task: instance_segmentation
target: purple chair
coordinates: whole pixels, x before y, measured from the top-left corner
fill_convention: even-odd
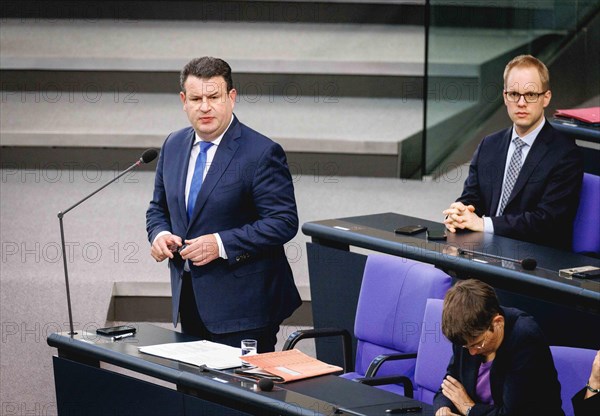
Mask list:
[[[573,229],[573,239],[572,248],[575,253],[590,253],[600,257],[600,176],[584,173],[579,206],[574,222]]]
[[[562,406],[565,416],[573,416],[574,414],[571,399],[574,395],[586,385],[589,377],[594,359],[597,352],[595,350],[571,347],[557,346],[550,346],[555,366],[558,373],[558,377],[561,387],[561,392]]]
[[[365,268],[356,312],[354,333],[357,339],[357,349],[354,371],[345,373],[342,377],[355,380],[403,395],[405,390],[402,385],[391,384],[413,379],[426,302],[428,298],[442,299],[451,285],[451,278],[447,274],[431,265],[391,255],[373,254],[368,256]],[[283,349],[291,349],[301,339],[328,336],[341,335],[345,338],[344,357],[346,369],[351,368],[350,348],[350,337],[346,330],[324,329],[297,331],[289,336]],[[412,390],[407,392],[407,396],[412,397]]]
[[[425,310],[421,335],[416,362],[415,375],[415,389],[414,398],[422,402],[432,404],[434,396],[439,388],[444,377],[452,354],[452,343],[442,334],[441,325],[443,305],[443,300],[439,299],[428,299]]]
[[[451,279],[446,273],[427,264],[399,257],[384,255],[369,255],[366,265],[357,307],[354,332],[357,339],[357,349],[354,372],[341,375],[345,378],[354,379],[365,377],[403,375],[413,381],[417,353],[427,298],[442,299],[451,285]],[[378,387],[401,394],[405,393],[402,385],[390,384]],[[413,358],[398,360],[403,354],[411,354]]]

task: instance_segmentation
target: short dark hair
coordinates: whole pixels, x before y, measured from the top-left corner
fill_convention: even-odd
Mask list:
[[[206,57],[197,58],[193,59],[185,65],[180,74],[180,85],[181,91],[185,92],[185,82],[190,75],[195,76],[201,79],[208,79],[219,76],[223,77],[227,86],[227,92],[231,91],[233,87],[231,68],[227,62],[219,58],[204,56]]]
[[[442,317],[442,330],[445,336],[453,343],[457,345],[466,345],[485,331],[491,328],[493,318],[499,314],[504,316],[495,292],[490,285],[475,279],[469,279],[457,282],[445,295]]]

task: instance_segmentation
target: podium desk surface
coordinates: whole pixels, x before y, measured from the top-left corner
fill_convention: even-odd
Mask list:
[[[284,384],[276,384],[272,392],[257,390],[255,382],[227,371],[205,369],[171,360],[138,352],[138,347],[165,343],[197,341],[197,338],[146,323],[135,324],[137,331],[135,336],[116,341],[96,334],[94,329],[80,330],[73,337],[64,332],[51,334],[47,340],[49,345],[58,349],[59,357],[84,364],[104,362],[176,384],[179,390],[216,403],[228,403],[243,409],[248,408],[259,409],[251,412],[258,414],[304,415],[387,415],[386,409],[419,406],[424,410],[417,415],[433,415],[432,407],[414,400],[372,387],[344,379],[334,375],[327,375]]]
[[[424,232],[410,236],[393,233],[396,228],[411,225],[422,225],[430,228],[444,228],[443,224],[395,213],[382,213],[371,215],[308,222],[302,225],[302,232],[312,238],[313,243],[334,247],[354,246],[408,258],[432,264],[444,270],[449,270],[479,278],[506,288],[517,289],[522,293],[530,293],[536,296],[547,296],[561,303],[583,307],[598,312],[600,304],[600,282],[594,280],[572,279],[561,277],[558,270],[582,266],[593,266],[600,267],[600,260],[590,257],[535,244],[512,239],[488,233],[464,231],[453,234],[448,232],[446,241],[428,241]],[[526,258],[536,259],[537,267],[533,270],[525,270],[519,261]],[[461,252],[467,250],[472,252]]]

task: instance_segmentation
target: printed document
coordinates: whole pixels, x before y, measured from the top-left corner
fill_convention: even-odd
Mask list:
[[[214,369],[223,369],[239,367],[242,365],[240,358],[240,348],[238,348],[203,340],[201,341],[161,344],[151,346],[139,347],[140,352],[174,360],[198,366],[205,366]]]

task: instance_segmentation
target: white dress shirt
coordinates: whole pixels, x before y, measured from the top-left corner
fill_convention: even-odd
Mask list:
[[[188,203],[189,193],[194,172],[197,158],[200,152],[200,147],[198,143],[202,140],[196,132],[189,160],[186,180],[185,193],[186,208]],[[219,145],[225,133],[229,128],[234,119],[232,115],[229,125],[221,135],[211,142],[214,144],[207,150],[207,158],[203,174],[203,181],[213,161],[213,160]],[[228,259],[223,243],[219,234],[218,233],[214,233],[219,249],[219,256],[224,259]],[[158,233],[155,239],[162,235],[171,234],[169,231],[163,231]],[[186,261],[185,270],[189,272]]]
[[[544,118],[538,127],[537,127],[527,135],[520,137],[516,132],[515,126],[513,125],[512,133],[505,164],[504,175],[502,184],[501,193],[504,188],[504,183],[506,180],[507,170],[516,147],[513,140],[515,137],[519,137],[526,145],[522,148],[522,166],[525,162],[526,158],[538,135],[546,122]],[[484,223],[484,232],[494,233],[494,228],[493,223],[490,217],[483,217]],[[495,215],[498,216],[498,212],[501,204],[499,204]]]

